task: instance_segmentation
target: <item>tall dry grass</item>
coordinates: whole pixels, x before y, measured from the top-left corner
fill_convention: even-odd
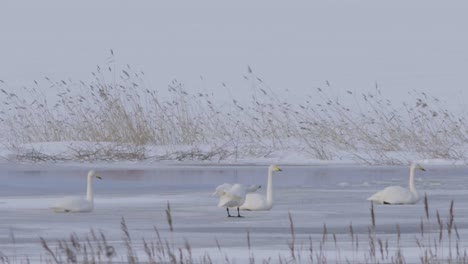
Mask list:
[[[91,81],[56,80],[48,77],[18,92],[3,83],[0,92],[3,109],[0,114],[4,130],[4,140],[10,148],[16,150],[18,158],[35,160],[74,159],[84,160],[105,159],[113,160],[128,159],[218,160],[243,158],[247,156],[266,157],[277,151],[298,151],[321,160],[350,158],[363,164],[401,164],[416,158],[436,158],[466,160],[465,146],[468,138],[466,116],[453,114],[437,99],[425,93],[409,92],[407,101],[401,104],[392,102],[383,97],[378,85],[372,91],[358,94],[348,91],[337,96],[328,82],[323,86],[313,89],[300,103],[292,103],[289,98],[276,94],[250,68],[246,78],[251,91],[250,100],[240,100],[234,97],[223,100],[217,99],[212,93],[188,90],[182,83],[175,80],[168,85],[168,95],[162,97],[160,87],[147,87],[144,74],[133,69],[128,65],[118,69],[112,54],[106,67],[96,67]],[[49,156],[38,149],[25,151],[21,148],[25,143],[48,142],[54,141],[81,141],[111,143],[104,151],[86,148],[75,150],[71,157]],[[175,148],[163,154],[151,156],[147,150],[147,146],[176,146],[181,145],[190,146],[182,150]]]

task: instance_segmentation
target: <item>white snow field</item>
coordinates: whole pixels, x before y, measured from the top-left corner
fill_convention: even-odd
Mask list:
[[[457,256],[456,247],[464,254],[468,232],[468,183],[466,179],[468,167],[425,164],[427,172],[416,172],[416,186],[422,195],[428,193],[430,225],[425,217],[424,198],[415,205],[375,206],[375,232],[370,239],[371,221],[370,204],[365,198],[388,185],[407,186],[409,169],[405,167],[393,166],[372,167],[348,165],[280,166],[284,170],[273,177],[275,204],[271,211],[240,211],[244,218],[228,218],[224,209],[216,206],[218,200],[210,195],[216,186],[225,182],[251,184],[262,184],[261,192],[265,192],[267,165],[235,165],[119,164],[103,164],[92,167],[101,173],[103,181],[94,180],[95,210],[91,213],[56,214],[47,208],[60,198],[69,195],[85,195],[86,173],[91,165],[43,165],[1,164],[0,171],[0,257],[14,263],[28,260],[33,263],[50,261],[52,256],[41,247],[40,237],[44,238],[55,255],[67,256],[58,247],[57,240],[70,240],[70,233],[75,233],[84,244],[92,229],[99,235],[101,231],[116,254],[111,257],[114,262],[127,262],[127,250],[121,226],[122,216],[130,233],[133,251],[140,261],[148,261],[142,242],[143,237],[149,244],[158,242],[155,226],[179,260],[179,247],[188,259],[187,240],[194,263],[205,262],[207,255],[213,263],[246,263],[253,258],[257,264],[265,260],[275,263],[296,258],[297,263],[317,262],[319,258],[324,262],[395,262],[399,246],[404,260],[409,263],[417,262],[431,250],[439,260]],[[447,235],[450,203],[454,200],[455,223],[460,239],[457,243],[456,232],[452,229],[451,252]],[[166,216],[167,203],[170,203],[173,230],[171,234]],[[443,236],[440,242],[436,211],[438,209],[443,227]],[[294,225],[294,258],[290,249],[292,238],[289,213]],[[401,238],[397,246],[397,223],[400,227]],[[375,246],[375,258],[372,254],[372,238]],[[84,257],[78,254],[78,262],[84,261]],[[164,255],[164,261],[170,261],[170,256]],[[421,234],[421,220],[425,231]],[[326,225],[326,235],[324,240],[324,225]],[[432,246],[437,241],[437,250]]]

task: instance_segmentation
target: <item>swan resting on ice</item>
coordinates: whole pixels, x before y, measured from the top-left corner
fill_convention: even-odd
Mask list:
[[[58,213],[79,212],[92,212],[94,208],[93,194],[92,185],[92,180],[94,177],[98,179],[102,179],[100,175],[93,170],[89,170],[87,177],[87,190],[86,197],[66,197],[59,201],[51,208],[54,212]]]
[[[240,184],[233,184],[225,183],[218,186],[213,194],[215,196],[219,197],[218,207],[226,207],[226,212],[227,210],[228,217],[233,217],[230,215],[229,208],[236,207],[238,213],[237,217],[242,217],[239,211],[239,207],[244,203],[247,193],[254,192],[261,188],[261,185],[252,185],[248,187]]]
[[[251,193],[247,194],[245,201],[240,208],[242,210],[259,211],[263,211],[270,210],[273,206],[273,189],[272,178],[273,172],[278,171],[282,171],[278,166],[274,165],[270,165],[268,169],[267,187],[266,196],[262,194],[256,193]]]
[[[415,162],[413,162],[410,167],[409,185],[409,189],[404,188],[399,186],[391,186],[384,189],[374,194],[370,197],[366,199],[379,204],[393,204],[391,205],[400,204],[414,204],[420,200],[420,196],[415,187],[414,180],[414,173],[415,169],[426,171],[422,166]]]

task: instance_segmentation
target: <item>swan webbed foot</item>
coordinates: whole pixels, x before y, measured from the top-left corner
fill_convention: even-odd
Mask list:
[[[383,204],[391,205],[391,203],[384,201]]]

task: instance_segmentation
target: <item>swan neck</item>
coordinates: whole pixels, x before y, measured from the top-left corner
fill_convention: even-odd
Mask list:
[[[416,165],[413,163],[410,168],[409,186],[410,191],[414,193],[416,192],[414,181],[414,173]]]
[[[92,175],[88,175],[87,180],[87,188],[86,199],[89,201],[93,201],[92,183]]]
[[[273,172],[272,169],[269,169],[268,174],[267,191],[267,202],[268,206],[272,206],[273,202],[273,191],[272,180],[272,176]]]

